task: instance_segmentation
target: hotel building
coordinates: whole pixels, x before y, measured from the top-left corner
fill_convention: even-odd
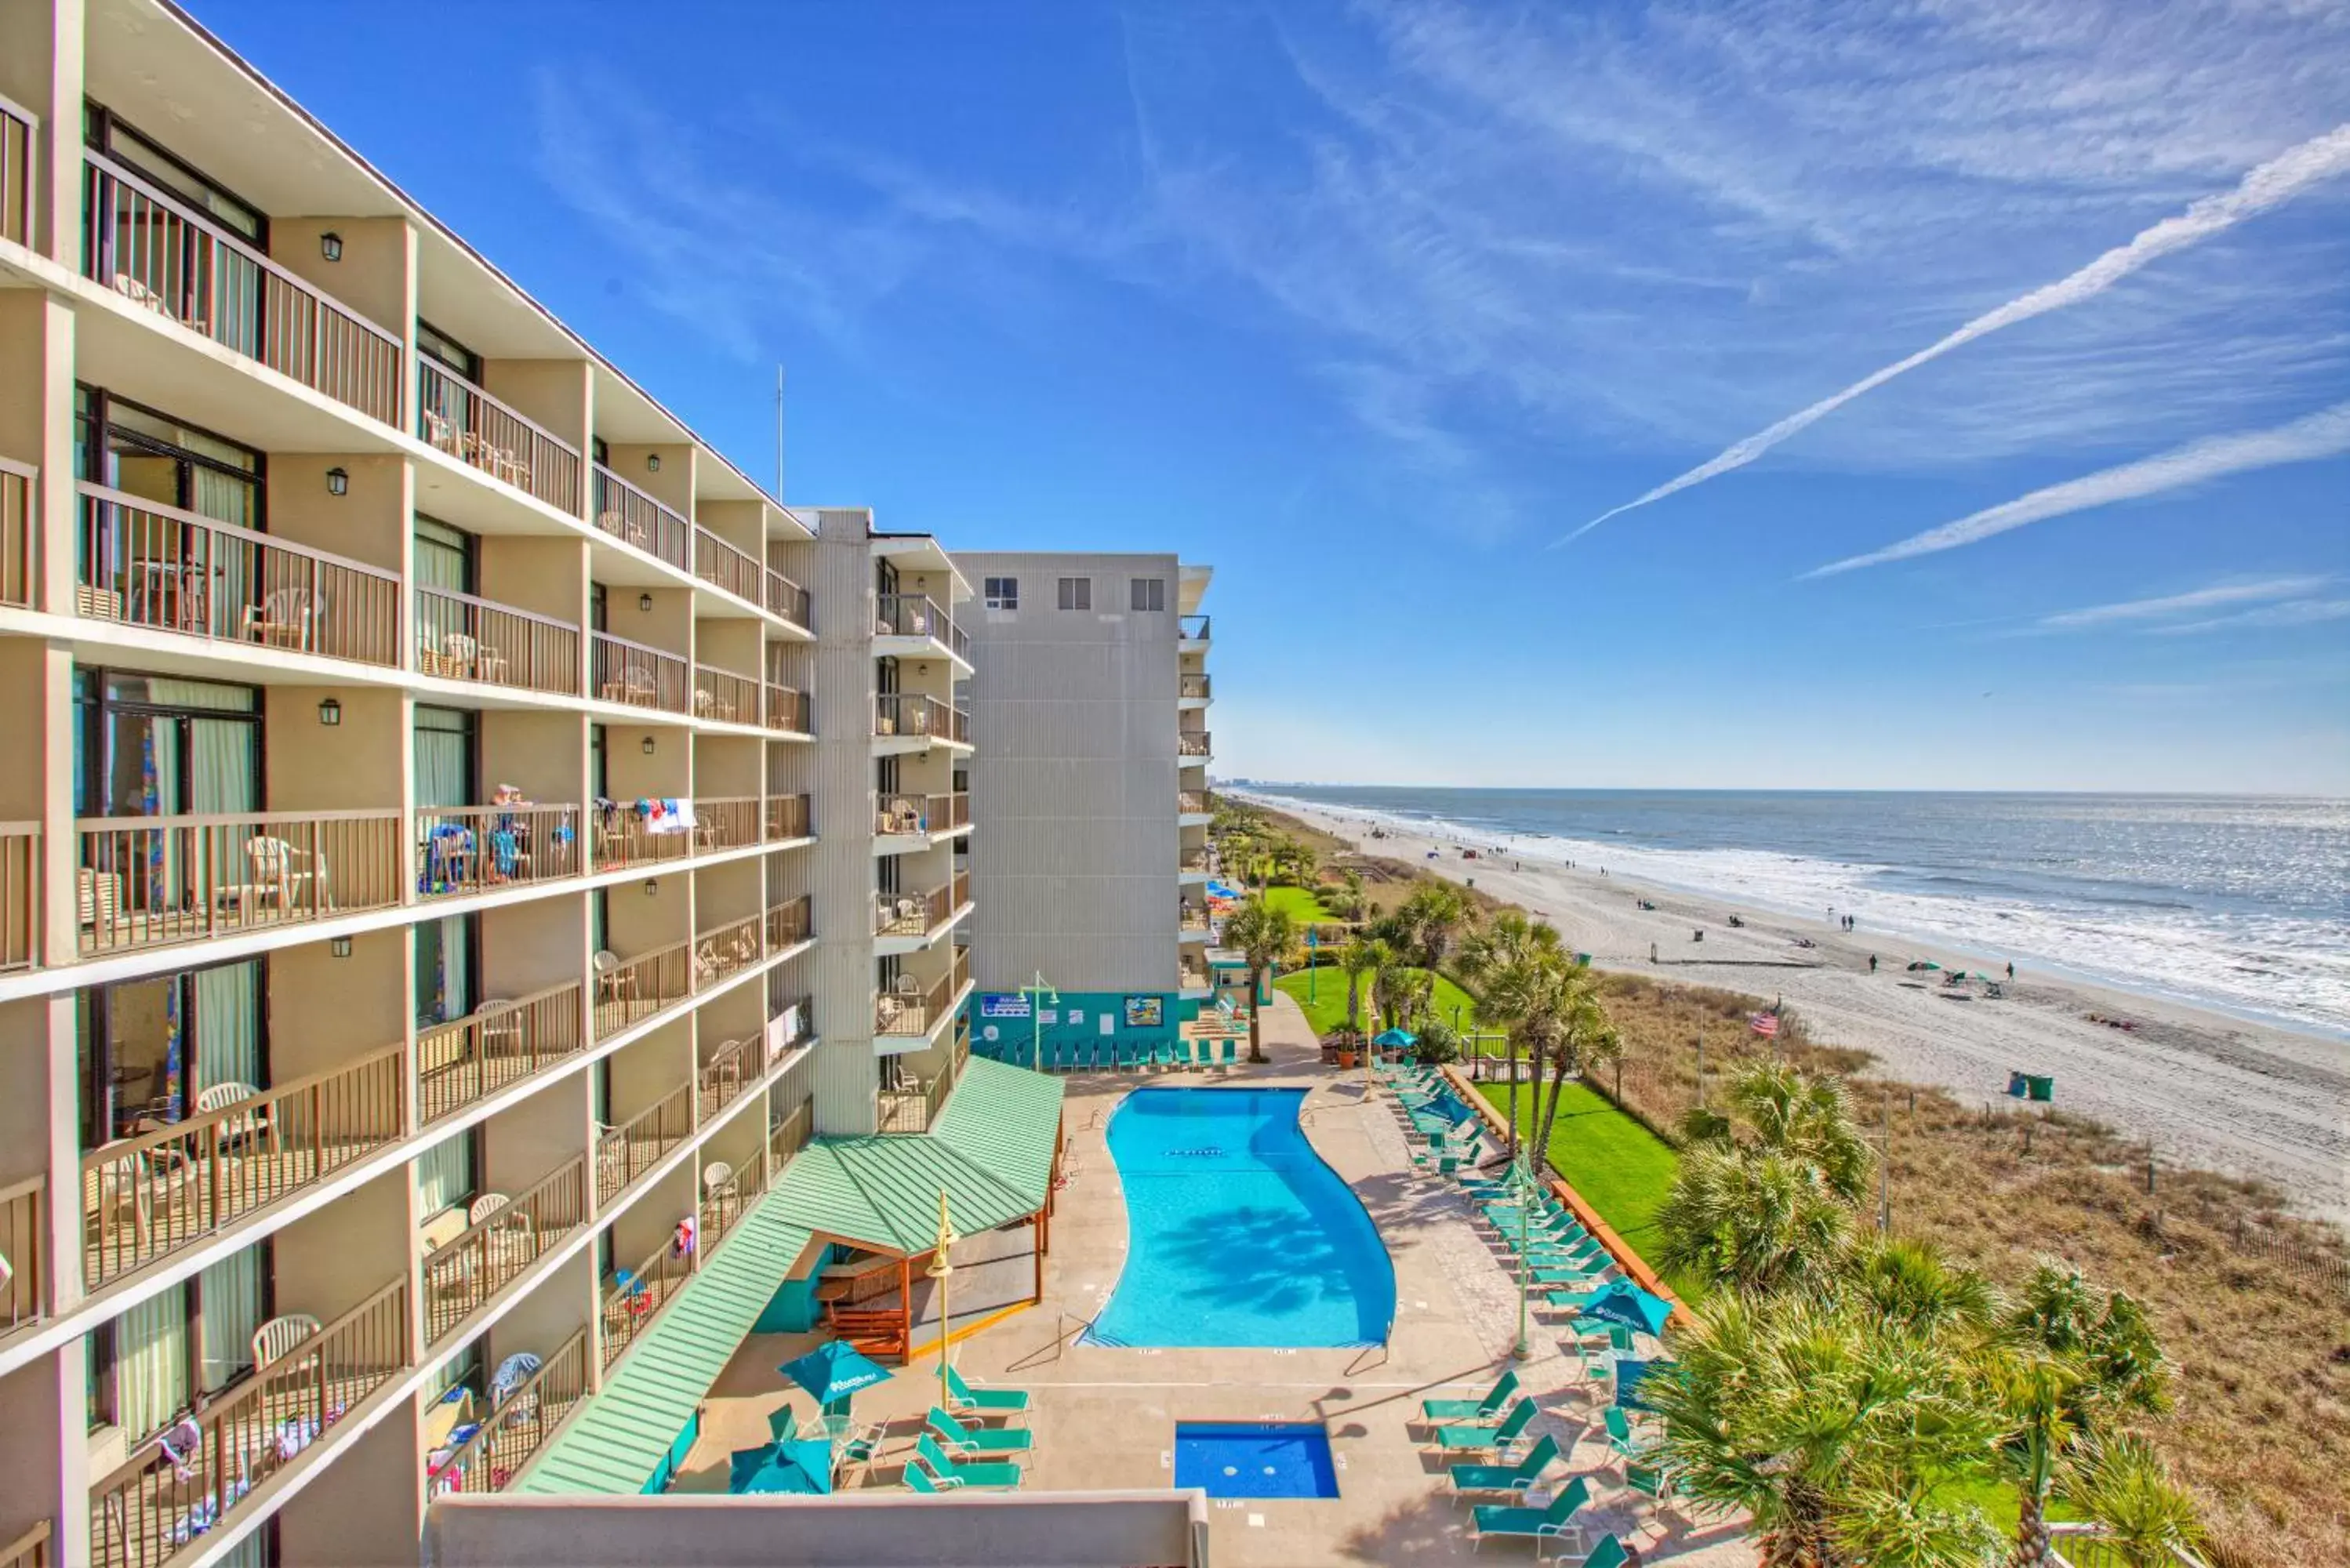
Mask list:
[[[910,1239],[785,1215],[775,1200],[804,1161],[875,1159],[976,1118],[1027,1120],[1019,1190],[1034,1199],[1056,1143],[1057,1086],[965,1057],[971,913],[967,584],[936,540],[879,531],[859,509],[787,509],[190,18],[160,0],[14,0],[0,8],[0,1565],[412,1563],[433,1495],[528,1487],[570,1449],[552,1490],[642,1488],[597,1436],[692,1408],[687,1379],[643,1355],[676,1322],[740,1340],[785,1269],[802,1281],[858,1248],[903,1262]]]

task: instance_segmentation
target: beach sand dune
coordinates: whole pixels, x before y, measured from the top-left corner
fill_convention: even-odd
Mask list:
[[[2003,962],[1884,931],[1844,932],[1827,913],[1810,920],[1602,875],[1598,867],[1460,858],[1461,841],[1386,827],[1387,837],[1370,840],[1371,824],[1284,800],[1263,803],[1384,857],[1412,862],[1543,915],[1597,966],[1784,999],[1819,1042],[1871,1052],[1890,1077],[1942,1086],[1970,1104],[2002,1101],[2011,1071],[2054,1076],[2056,1105],[2153,1143],[2158,1160],[2259,1179],[2276,1186],[2302,1213],[2350,1223],[2350,1044],[2172,1002],[2023,970],[2002,997],[1942,986],[1939,975],[1906,972],[1911,960],[2003,974]],[[2091,1016],[2128,1020],[2128,1031],[2093,1022]],[[1747,923],[1742,929],[1724,923],[1734,911]]]

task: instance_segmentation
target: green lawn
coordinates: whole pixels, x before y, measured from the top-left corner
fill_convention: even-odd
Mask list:
[[[1565,1086],[1549,1150],[1554,1167],[1632,1248],[1647,1255],[1654,1241],[1656,1213],[1665,1199],[1679,1168],[1675,1150],[1586,1085],[1570,1081]],[[1511,1085],[1481,1085],[1481,1093],[1506,1117],[1510,1113]],[[1702,1294],[1680,1277],[1666,1276],[1684,1300],[1694,1301]],[[1518,1114],[1530,1125],[1537,1108],[1529,1085]]]
[[[1336,922],[1340,918],[1326,909],[1312,889],[1286,886],[1268,888],[1262,897],[1269,909],[1286,911],[1299,924]]]
[[[1344,972],[1326,964],[1311,971],[1299,971],[1281,976],[1274,983],[1298,1002],[1317,1036],[1343,1026],[1346,1022],[1347,981]],[[1431,1001],[1437,1015],[1450,1023],[1457,1012],[1465,1026],[1473,1003],[1468,994],[1442,974],[1436,975]],[[1368,976],[1365,978],[1363,1004],[1367,1011],[1370,1004]]]

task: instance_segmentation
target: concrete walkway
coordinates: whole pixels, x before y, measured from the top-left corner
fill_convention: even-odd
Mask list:
[[[1334,1500],[1222,1501],[1211,1505],[1215,1563],[1277,1567],[1338,1563],[1436,1564],[1472,1562],[1468,1508],[1451,1498],[1443,1462],[1422,1447],[1421,1398],[1481,1395],[1507,1363],[1518,1315],[1514,1279],[1451,1185],[1413,1172],[1386,1092],[1367,1101],[1362,1075],[1326,1069],[1296,1003],[1280,995],[1265,1015],[1269,1065],[1151,1075],[1150,1084],[1229,1083],[1309,1087],[1303,1122],[1316,1150],[1351,1186],[1381,1231],[1398,1273],[1398,1316],[1388,1345],[1357,1350],[1115,1349],[1078,1343],[1083,1330],[1114,1289],[1127,1248],[1125,1204],[1103,1128],[1134,1076],[1081,1074],[1069,1079],[1067,1181],[1053,1221],[1044,1302],[959,1340],[956,1363],[971,1382],[1031,1389],[1035,1449],[1026,1459],[1028,1490],[1170,1486],[1172,1433],[1176,1420],[1322,1421],[1332,1437],[1341,1496]],[[1627,1489],[1600,1423],[1605,1386],[1586,1383],[1539,1315],[1520,1377],[1568,1459],[1535,1497],[1544,1501],[1573,1473],[1589,1478],[1586,1545],[1614,1531],[1647,1562],[1743,1568],[1755,1560],[1734,1524],[1661,1514]],[[713,1392],[681,1486],[723,1490],[727,1450],[760,1442],[785,1386],[771,1369],[790,1345],[754,1340]],[[857,1400],[859,1419],[889,1422],[892,1433],[872,1469],[851,1484],[893,1487],[937,1386],[935,1359],[926,1358]],[[1497,1542],[1492,1562],[1532,1557],[1529,1543]]]

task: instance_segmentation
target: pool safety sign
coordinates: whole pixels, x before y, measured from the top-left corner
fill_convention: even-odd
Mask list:
[[[1024,994],[983,994],[979,999],[979,1016],[984,1019],[1028,1019],[1031,1010],[1031,1001]]]

